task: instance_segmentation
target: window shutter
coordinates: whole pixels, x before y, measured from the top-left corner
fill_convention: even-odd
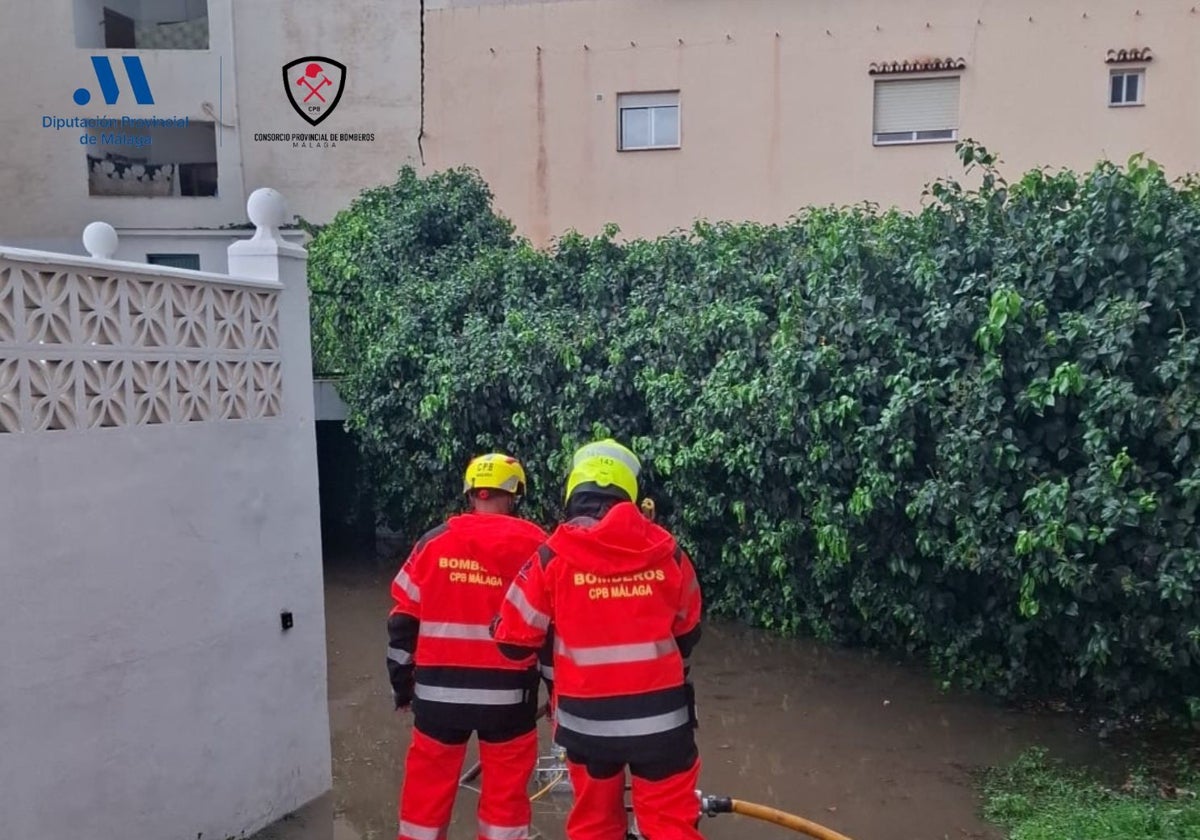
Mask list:
[[[958,105],[960,81],[959,77],[889,81],[876,81],[875,88],[874,133],[881,134],[907,132],[952,130],[957,128]]]
[[[669,106],[679,106],[680,96],[678,91],[655,93],[624,93],[618,94],[618,103],[620,108],[643,108]]]

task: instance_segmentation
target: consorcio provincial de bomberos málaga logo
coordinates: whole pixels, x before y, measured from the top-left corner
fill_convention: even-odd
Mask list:
[[[191,122],[187,116],[164,117],[139,113],[139,114],[79,116],[42,115],[42,127],[59,131],[67,129],[84,129],[78,140],[81,145],[129,146],[140,149],[151,144],[152,138],[145,130],[152,128],[187,128]],[[138,56],[121,56],[124,77],[134,104],[141,111],[156,105],[151,86]],[[91,56],[91,62],[96,82],[106,105],[111,106],[120,104],[124,94],[112,61],[108,56]],[[72,100],[79,109],[89,106],[93,99],[93,92],[88,86],[80,86],[73,93]]]
[[[347,84],[347,66],[326,56],[310,55],[292,60],[282,67],[284,96],[296,114],[314,128],[331,117],[341,100]],[[374,142],[374,133],[328,132],[289,132],[256,132],[252,138],[257,142],[290,143],[293,148],[335,148],[339,142]]]

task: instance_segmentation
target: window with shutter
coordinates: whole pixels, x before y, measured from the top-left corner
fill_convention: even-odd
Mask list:
[[[940,142],[953,141],[957,139],[960,78],[948,77],[879,81],[875,81],[874,118],[874,144],[880,145]]]
[[[619,124],[618,149],[622,151],[680,148],[680,120],[679,91],[656,93],[627,93],[618,95]]]

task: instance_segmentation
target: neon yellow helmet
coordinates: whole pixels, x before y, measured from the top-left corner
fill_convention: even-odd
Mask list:
[[[638,477],[641,467],[640,462],[633,452],[609,437],[604,440],[591,443],[577,450],[573,458],[572,468],[567,481],[566,496],[568,500],[575,491],[584,490],[618,496],[629,501],[636,501],[638,496]]]
[[[493,489],[504,491],[518,496],[525,494],[526,476],[521,464],[517,459],[502,453],[491,453],[476,457],[470,462],[465,471],[463,493],[468,494],[474,490]]]

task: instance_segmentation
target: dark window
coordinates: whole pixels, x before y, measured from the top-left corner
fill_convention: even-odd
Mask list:
[[[105,47],[113,49],[135,49],[135,21],[131,18],[121,14],[105,6],[103,12],[103,22],[105,42]]]
[[[1144,70],[1115,71],[1111,76],[1110,85],[1110,106],[1131,106],[1143,104],[1144,87],[1141,83],[1144,75]]]
[[[184,163],[179,165],[179,171],[181,195],[195,197],[211,197],[217,195],[218,175],[216,163]]]
[[[199,271],[200,267],[199,254],[183,253],[148,253],[145,260],[150,264]]]

